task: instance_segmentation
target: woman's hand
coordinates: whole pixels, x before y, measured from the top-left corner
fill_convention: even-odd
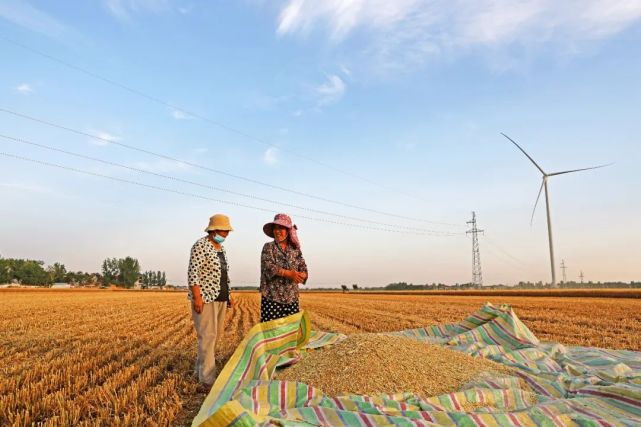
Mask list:
[[[281,273],[279,275],[293,281],[294,283],[299,284],[304,282],[306,278],[306,273],[292,270],[281,269],[279,273]]]
[[[199,314],[202,312],[203,307],[204,303],[201,295],[199,289],[193,292],[193,307],[195,312]]]

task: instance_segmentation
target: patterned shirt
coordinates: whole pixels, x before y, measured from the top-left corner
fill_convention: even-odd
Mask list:
[[[227,258],[224,246],[221,251],[217,251],[209,240],[207,235],[196,241],[191,250],[188,273],[188,283],[189,287],[188,298],[193,300],[192,290],[191,286],[198,285],[204,303],[210,303],[215,301],[221,290],[221,278],[222,274],[221,263],[218,256],[218,252],[222,252],[226,260]],[[226,272],[228,277],[229,265],[225,263]]]
[[[261,274],[260,291],[262,296],[273,301],[285,304],[291,304],[298,301],[299,293],[298,285],[291,280],[277,275],[279,269],[293,270],[300,272],[308,272],[306,264],[301,251],[288,244],[284,251],[276,242],[272,241],[265,244],[262,251],[261,258]]]

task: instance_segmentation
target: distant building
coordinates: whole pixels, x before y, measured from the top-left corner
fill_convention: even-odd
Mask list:
[[[72,287],[72,285],[67,283],[55,283],[50,287],[53,289],[71,289]]]

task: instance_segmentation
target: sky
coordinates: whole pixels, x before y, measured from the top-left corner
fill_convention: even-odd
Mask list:
[[[641,230],[638,215],[641,210],[641,0],[522,0],[396,0],[368,0],[195,2],[187,0],[99,0],[72,2],[0,0],[0,256],[64,263],[69,270],[98,271],[105,257],[137,257],[143,270],[164,270],[173,284],[185,285],[189,251],[215,212],[229,215],[235,230],[226,241],[233,285],[256,285],[260,275],[260,249],[269,239],[261,229],[278,211],[290,214],[297,225],[313,288],[349,284],[380,286],[399,281],[415,283],[466,283],[472,280],[472,238],[466,232],[474,210],[478,223],[481,266],[485,285],[551,280],[544,198],[530,221],[542,174],[501,132],[516,140],[547,173],[611,163],[609,167],[549,178],[550,202],[558,280],[562,280],[561,261],[567,266],[567,280],[616,281],[641,280]]]

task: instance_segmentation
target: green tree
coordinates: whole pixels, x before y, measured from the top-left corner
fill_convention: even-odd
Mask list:
[[[57,262],[47,268],[47,271],[49,275],[51,282],[57,283],[61,282],[65,282],[65,277],[67,273],[66,267],[62,264]]]
[[[119,272],[118,276],[119,284],[122,284],[126,288],[132,288],[140,275],[140,266],[138,260],[130,257],[126,257],[126,258],[118,260],[117,264]]]
[[[118,281],[119,274],[118,261],[116,258],[108,258],[103,261],[102,268],[103,284],[108,285],[111,283],[120,284]]]

